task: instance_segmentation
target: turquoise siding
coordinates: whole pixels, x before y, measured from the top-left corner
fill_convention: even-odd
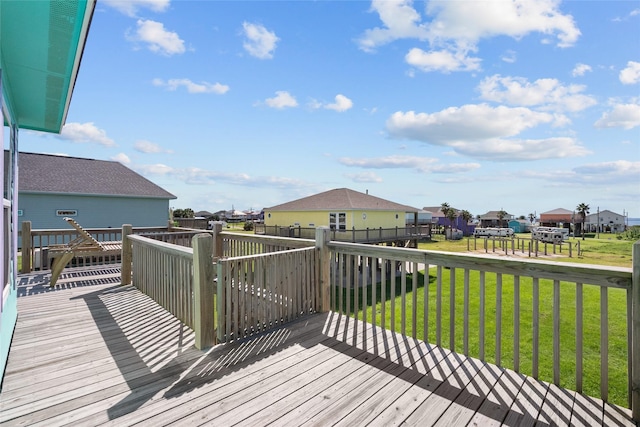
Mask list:
[[[18,202],[18,209],[22,212],[17,221],[31,221],[33,229],[59,229],[68,227],[61,216],[56,215],[56,210],[77,210],[77,216],[72,217],[85,228],[120,228],[124,224],[130,224],[136,227],[151,227],[166,226],[169,218],[169,199],[95,196],[62,195],[19,193]]]
[[[0,379],[3,377],[7,362],[14,329],[17,319],[17,300],[16,298],[17,292],[13,289],[5,302],[0,315]]]

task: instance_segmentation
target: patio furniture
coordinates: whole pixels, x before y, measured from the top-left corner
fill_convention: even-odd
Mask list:
[[[54,287],[61,273],[66,266],[73,258],[80,257],[107,257],[120,255],[122,250],[122,241],[113,241],[99,242],[89,233],[78,224],[73,218],[65,217],[64,220],[77,230],[79,236],[66,244],[50,246],[48,254],[52,273],[50,281],[50,287]]]

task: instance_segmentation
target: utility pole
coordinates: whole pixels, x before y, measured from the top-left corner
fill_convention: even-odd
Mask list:
[[[599,239],[600,229],[600,224],[599,209],[599,205],[597,208],[597,239]]]

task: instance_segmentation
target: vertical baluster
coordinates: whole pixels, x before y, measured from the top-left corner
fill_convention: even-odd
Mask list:
[[[575,336],[576,348],[575,362],[576,368],[576,391],[581,394],[583,390],[583,283],[576,283],[576,320],[575,318],[576,326],[576,338]]]
[[[514,326],[513,337],[514,367],[514,371],[520,372],[520,276],[514,276],[514,311],[513,316]]]
[[[501,348],[502,326],[502,274],[497,272],[496,279],[496,349],[495,362],[497,366],[501,366]]]
[[[479,311],[480,309],[479,318],[479,359],[483,361],[485,360],[485,272],[480,270],[480,282]]]
[[[449,271],[450,277],[450,297],[449,306],[450,310],[449,317],[450,328],[449,335],[449,348],[453,351],[455,351],[455,288],[455,279],[456,271],[454,267],[450,267]]]
[[[608,399],[608,332],[609,334],[608,325],[608,288],[604,287],[600,288],[601,315],[600,336],[601,363],[600,398],[606,402]]]
[[[465,356],[469,356],[469,311],[470,283],[470,273],[469,269],[464,269],[464,291],[463,302],[464,306],[463,313],[463,351]]]

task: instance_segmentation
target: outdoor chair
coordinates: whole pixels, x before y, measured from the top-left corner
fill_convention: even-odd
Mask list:
[[[78,257],[107,257],[120,255],[122,250],[122,241],[117,241],[99,242],[89,233],[84,229],[72,218],[65,217],[64,220],[77,230],[79,236],[66,244],[50,246],[48,254],[51,267],[51,273],[50,286],[54,287],[63,270],[72,259]]]

